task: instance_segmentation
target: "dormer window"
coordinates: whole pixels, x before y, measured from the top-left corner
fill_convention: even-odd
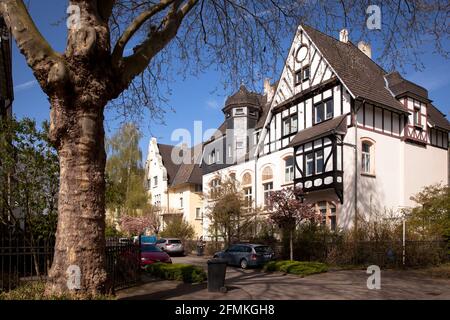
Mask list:
[[[295,73],[295,85],[298,85],[303,82],[309,79],[310,77],[310,66],[306,66],[302,68]]]
[[[209,157],[209,163],[212,164],[216,162],[216,153],[214,149],[210,154]]]
[[[415,104],[414,107],[414,125],[417,126],[421,126],[421,111],[420,104],[418,105]]]

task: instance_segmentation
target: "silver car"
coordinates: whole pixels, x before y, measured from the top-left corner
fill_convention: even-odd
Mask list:
[[[184,247],[181,240],[177,238],[162,238],[158,240],[157,239],[156,246],[158,247],[169,254],[175,254],[184,255]]]
[[[270,261],[274,259],[275,255],[273,249],[266,245],[256,244],[234,244],[227,249],[223,251],[216,252],[213,257],[216,258],[220,258],[226,260],[227,264],[230,265],[240,266],[243,270],[249,267],[256,267],[261,266]]]

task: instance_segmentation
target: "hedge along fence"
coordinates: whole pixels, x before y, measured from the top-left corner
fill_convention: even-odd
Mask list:
[[[207,278],[205,271],[200,267],[192,265],[186,264],[173,264],[159,263],[155,263],[146,266],[145,268],[146,272],[155,277],[167,280],[175,280],[182,281],[186,283],[199,283],[204,282]]]
[[[375,264],[381,267],[419,267],[442,264],[450,261],[449,244],[443,241],[406,241],[404,249],[401,241],[299,241],[294,242],[294,259],[302,261],[317,261],[333,265],[366,265]],[[278,256],[285,259],[289,257],[289,247],[280,243],[273,246]],[[405,251],[405,260],[403,265],[403,248]]]
[[[281,261],[272,261],[268,263],[264,266],[264,271],[268,272],[272,272],[277,271],[298,275],[302,277],[314,274],[326,272],[328,271],[328,267],[326,264],[318,262],[308,262],[300,261],[285,260]]]

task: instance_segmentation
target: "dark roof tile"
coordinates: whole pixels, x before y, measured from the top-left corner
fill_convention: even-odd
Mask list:
[[[345,121],[348,115],[342,115],[323,122],[313,126],[300,131],[297,133],[287,147],[291,147],[306,143],[319,138],[332,134],[336,133],[345,134],[347,131],[347,122]]]
[[[403,105],[392,95],[386,86],[386,82],[384,77],[387,73],[377,64],[360,50],[352,42],[344,43],[311,27],[302,24],[302,27],[337,74],[342,81],[355,96],[355,97],[365,99],[372,102],[377,103],[402,112],[407,112]]]
[[[450,124],[448,120],[445,115],[432,104],[430,103],[428,106],[427,110],[428,114],[428,121],[433,125],[440,128],[445,130],[450,131]]]

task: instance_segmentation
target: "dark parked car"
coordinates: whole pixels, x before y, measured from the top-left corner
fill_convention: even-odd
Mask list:
[[[141,266],[145,266],[156,262],[171,263],[172,263],[170,256],[159,248],[157,246],[148,244],[143,244],[145,245],[141,245]]]
[[[229,248],[223,251],[218,252],[214,254],[214,258],[218,258],[225,259],[229,265],[239,266],[244,269],[251,266],[255,267],[260,266],[273,259],[274,259],[274,252],[271,247],[266,245],[256,244],[237,244],[229,246]]]

